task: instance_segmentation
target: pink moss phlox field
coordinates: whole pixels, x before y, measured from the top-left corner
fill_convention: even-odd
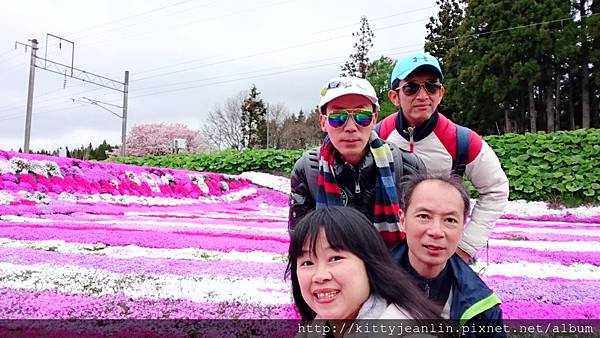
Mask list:
[[[287,226],[289,195],[256,185],[247,179],[221,174],[136,166],[0,151],[0,319],[295,319],[299,317],[292,303],[289,280],[284,279],[289,241]],[[503,301],[502,309],[505,319],[600,319],[600,277],[588,273],[600,269],[600,216],[565,213],[561,216],[549,209],[547,215],[503,215],[491,235],[489,245],[479,251],[477,271],[483,271],[482,278]],[[539,270],[555,268],[558,272],[540,277]],[[518,266],[518,271],[502,272],[502,266]],[[107,324],[110,333],[123,334],[118,327]],[[94,336],[94,332],[81,328],[80,336]],[[214,331],[217,336],[220,328],[208,328]],[[242,337],[246,328],[239,328]],[[277,329],[266,333],[276,335]]]

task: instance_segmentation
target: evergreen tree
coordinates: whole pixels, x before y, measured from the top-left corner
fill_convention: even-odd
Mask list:
[[[424,49],[437,58],[442,66],[446,81],[445,86],[451,88],[457,84],[451,82],[458,77],[459,70],[452,66],[458,64],[447,61],[454,46],[456,45],[459,34],[459,29],[464,22],[465,16],[466,0],[437,0],[436,3],[440,9],[438,13],[437,17],[430,17],[429,21],[426,25],[427,33]],[[464,120],[460,115],[461,110],[458,102],[454,101],[451,96],[443,100],[440,109],[445,115],[458,122]]]
[[[306,117],[302,109],[300,109],[300,110],[297,117],[295,119],[296,122],[300,123],[304,123],[306,119]]]
[[[94,148],[93,147],[91,141],[88,146],[84,149],[83,156],[85,160],[88,160],[93,159]]]
[[[390,89],[390,76],[396,61],[388,57],[382,56],[380,58],[374,61],[369,65],[366,78],[373,86],[376,92],[380,106],[380,111],[378,119],[380,120],[398,110],[388,98],[388,92]]]
[[[354,76],[366,79],[369,62],[368,52],[373,46],[373,42],[374,34],[371,30],[366,16],[361,16],[361,25],[360,29],[352,34],[353,37],[357,37],[358,41],[354,45],[355,52],[349,56],[350,60],[345,63],[341,68],[341,76]]]
[[[242,107],[241,125],[246,148],[266,148],[267,144],[267,127],[266,120],[267,108],[265,102],[259,98],[260,93],[257,89],[255,85],[253,85],[248,96],[244,101]]]
[[[556,117],[555,97],[562,89],[560,81],[561,77],[557,49],[564,47],[558,44],[566,29],[558,20],[569,16],[569,4],[559,0],[546,0],[534,2],[523,0],[499,2],[491,0],[472,0],[464,10],[465,16],[460,26],[456,29],[457,37],[455,46],[450,48],[445,57],[446,78],[445,85],[446,89],[445,106],[455,107],[452,116],[456,120],[482,133],[511,132],[529,130],[536,131],[540,124],[551,130]],[[546,111],[544,115],[537,116],[540,110]]]
[[[94,158],[97,160],[104,160],[108,157],[106,152],[110,152],[109,153],[113,150],[111,146],[104,139],[103,143],[98,146],[94,151]]]

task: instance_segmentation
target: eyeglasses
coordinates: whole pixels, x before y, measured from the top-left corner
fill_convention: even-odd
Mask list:
[[[343,127],[347,122],[350,115],[354,121],[358,126],[365,127],[369,126],[373,120],[374,115],[372,111],[361,108],[357,109],[336,110],[329,112],[327,115],[329,125],[334,128],[338,128]]]
[[[427,93],[431,95],[436,95],[442,87],[442,84],[437,82],[431,81],[426,81],[420,82],[410,81],[401,86],[402,91],[404,95],[411,96],[417,94],[421,87],[424,87]]]

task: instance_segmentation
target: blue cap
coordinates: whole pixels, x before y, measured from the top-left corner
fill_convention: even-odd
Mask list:
[[[435,57],[428,53],[420,52],[415,53],[407,54],[400,57],[397,61],[391,75],[390,81],[390,85],[393,85],[393,83],[396,79],[401,80],[405,79],[409,75],[416,69],[423,66],[427,66],[431,67],[436,71],[437,71],[441,81],[443,78],[443,74],[440,65],[438,61]]]

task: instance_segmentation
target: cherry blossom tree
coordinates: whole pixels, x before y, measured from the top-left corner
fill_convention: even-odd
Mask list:
[[[174,139],[185,139],[186,143],[186,152],[198,152],[205,149],[205,142],[198,131],[192,130],[183,124],[152,123],[148,124],[137,125],[131,129],[127,138],[127,152],[129,156],[165,155],[173,153],[173,147]]]

